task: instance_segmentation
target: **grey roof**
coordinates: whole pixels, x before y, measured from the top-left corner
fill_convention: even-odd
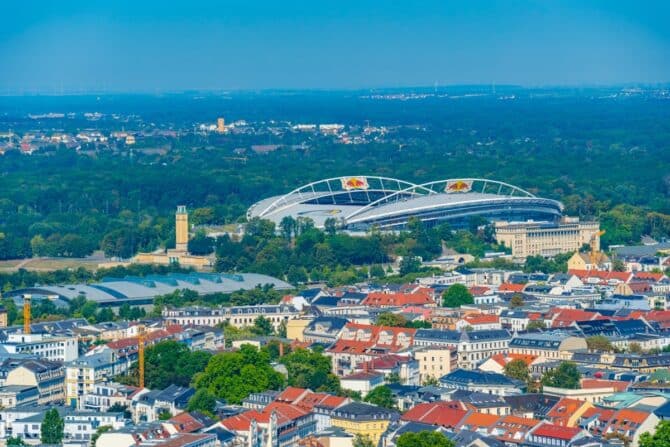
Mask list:
[[[440,378],[440,383],[447,385],[459,385],[498,386],[518,386],[518,381],[513,380],[502,374],[473,370],[457,369]]]
[[[150,302],[156,296],[172,293],[176,290],[190,289],[200,294],[225,293],[231,293],[241,290],[249,290],[260,286],[271,285],[278,290],[286,290],[294,288],[290,284],[270,276],[252,273],[231,274],[215,273],[193,273],[184,274],[172,273],[164,275],[151,275],[144,277],[105,278],[100,283],[39,286],[29,287],[8,292],[7,296],[19,296],[23,294],[31,294],[41,296],[55,295],[63,300],[68,301],[81,296],[104,305],[119,305],[125,302],[141,304]]]
[[[652,256],[656,254],[659,250],[665,250],[670,249],[670,242],[663,242],[658,244],[650,245],[626,246],[620,247],[615,247],[613,250],[617,257],[631,257]]]
[[[510,347],[530,347],[546,349],[558,349],[563,340],[571,335],[565,332],[551,331],[552,332],[529,333],[516,335],[510,342]]]
[[[337,418],[341,418],[361,420],[389,420],[394,419],[398,416],[397,412],[374,405],[358,402],[351,402],[351,403],[341,406],[335,409],[331,416]]]
[[[462,339],[466,341],[477,341],[500,340],[505,340],[511,338],[511,334],[505,329],[493,329],[489,330],[484,330],[462,331]]]
[[[422,340],[442,342],[452,342],[457,343],[460,341],[461,335],[460,331],[450,330],[426,329],[419,329],[415,334],[414,340]]]

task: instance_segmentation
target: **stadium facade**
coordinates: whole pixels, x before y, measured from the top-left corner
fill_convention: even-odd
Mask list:
[[[304,185],[284,195],[267,198],[251,206],[246,214],[249,219],[257,217],[270,220],[279,225],[284,217],[301,218],[310,218],[318,228],[324,228],[327,219],[334,218],[339,227],[352,231],[362,231],[375,227],[384,230],[398,230],[404,228],[410,218],[416,217],[429,226],[448,221],[454,227],[465,226],[472,216],[480,216],[492,221],[557,221],[562,216],[563,206],[560,202],[536,196],[516,186],[494,180],[471,178],[442,180],[419,184],[391,178],[374,176],[352,176],[326,179]]]

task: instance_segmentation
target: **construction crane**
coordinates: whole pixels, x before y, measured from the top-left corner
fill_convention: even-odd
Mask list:
[[[139,326],[138,331],[138,385],[140,388],[144,388],[145,382],[145,335],[144,326]]]
[[[31,334],[31,299],[32,299],[31,295],[24,295],[23,298],[24,303],[23,304],[23,312],[24,326],[23,330],[24,334]]]
[[[596,240],[600,238],[601,236],[605,234],[605,230],[602,230],[596,233],[591,236],[590,243],[590,262],[592,266],[597,266],[599,256],[598,255],[600,251],[596,249]]]

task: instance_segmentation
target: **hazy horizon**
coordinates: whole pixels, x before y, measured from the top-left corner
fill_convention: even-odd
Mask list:
[[[416,4],[362,0],[355,2],[259,1],[239,2],[206,0],[177,4],[152,0],[138,2],[123,0],[112,2],[76,0],[57,2],[43,0],[24,4],[10,3],[0,19],[0,59],[7,68],[0,73],[0,94],[45,93],[140,93],[198,91],[307,90],[352,90],[474,85],[516,85],[524,87],[583,87],[625,85],[656,85],[670,82],[670,27],[666,26],[670,13],[668,2],[603,1],[599,0],[551,2],[537,0],[464,2],[429,0]]]

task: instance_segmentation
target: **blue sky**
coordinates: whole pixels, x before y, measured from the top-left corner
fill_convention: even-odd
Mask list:
[[[404,0],[218,1],[88,0],[4,2],[0,22],[0,94],[25,91],[156,91],[194,89],[223,90],[285,88],[357,88],[450,85],[459,84],[592,85],[670,82],[670,1],[525,0],[489,1],[477,0]]]

